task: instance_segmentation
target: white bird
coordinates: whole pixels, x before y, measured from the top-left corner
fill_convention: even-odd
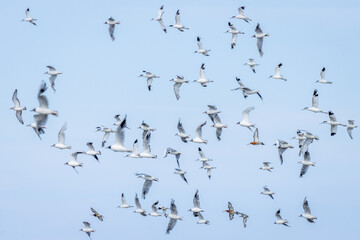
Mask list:
[[[341,124],[342,126],[347,127],[347,131],[349,136],[350,136],[351,139],[353,139],[352,135],[352,131],[353,129],[359,127],[354,124],[354,120],[348,120],[348,124]]]
[[[269,162],[263,162],[263,166],[259,168],[262,170],[266,170],[270,172],[272,171],[270,170],[274,168],[268,165],[272,164]]]
[[[77,160],[77,155],[80,154],[84,154],[84,152],[75,152],[71,154],[71,160],[68,162],[64,164],[70,166],[78,173],[78,170],[77,172],[76,167],[83,167],[83,163],[79,163]]]
[[[141,124],[138,128],[139,129],[143,130],[142,139],[144,139],[148,133],[150,131],[154,131],[157,129],[150,127],[150,125],[146,123],[143,120]]]
[[[160,205],[159,204],[158,209],[163,211],[165,217],[167,217],[167,209],[168,209],[170,208]]]
[[[194,138],[189,141],[196,143],[202,143],[207,144],[208,141],[203,139],[202,138],[202,127],[206,125],[207,122],[205,121],[204,123],[200,124],[197,128],[195,132],[195,138]]]
[[[37,26],[35,22],[33,22],[38,20],[36,19],[35,19],[30,16],[30,11],[28,7],[25,13],[26,14],[26,18],[21,20],[24,21],[25,21],[30,23],[36,26]]]
[[[315,83],[329,84],[333,84],[332,83],[331,81],[327,81],[325,78],[325,69],[326,71],[325,67],[323,67],[320,74],[321,78],[321,79],[316,81]]]
[[[148,193],[153,181],[158,181],[158,178],[153,177],[147,174],[141,173],[136,173],[135,175],[139,178],[141,178],[145,180],[144,185],[143,183],[142,194],[142,198],[145,199],[145,198]]]
[[[50,75],[49,79],[50,85],[52,89],[55,93],[56,90],[55,89],[55,81],[57,77],[57,75],[62,74],[62,72],[56,70],[54,67],[50,66],[45,66],[50,69],[49,70],[43,74],[47,74]]]
[[[264,191],[259,194],[267,195],[273,199],[274,199],[272,195],[276,193],[275,192],[271,192],[267,186],[262,187],[264,188]]]
[[[281,164],[283,164],[283,159],[282,155],[286,149],[291,148],[293,148],[293,146],[288,144],[288,143],[282,140],[277,140],[275,144],[273,145],[277,146],[280,159]]]
[[[177,10],[175,18],[176,24],[174,25],[170,25],[169,27],[175,28],[182,32],[183,32],[185,28],[187,30],[190,29],[186,27],[180,23],[180,12],[181,11]]]
[[[199,212],[198,214],[199,220],[197,223],[198,224],[206,224],[206,225],[210,224],[210,221],[204,219],[203,215]]]
[[[98,126],[96,132],[100,131],[105,133],[102,140],[102,147],[104,147],[106,142],[108,139],[111,133],[114,133],[115,131],[109,128],[107,128],[101,125],[99,128]]]
[[[194,82],[199,83],[204,87],[207,87],[207,83],[213,82],[212,80],[206,79],[205,74],[205,66],[204,62],[201,66],[200,71],[200,78],[196,80],[192,81]]]
[[[234,48],[236,44],[237,36],[239,34],[243,34],[245,33],[238,30],[229,22],[228,21],[228,26],[229,26],[231,30],[228,30],[224,33],[231,33],[232,35],[231,45],[231,49],[233,49]]]
[[[330,120],[331,121],[324,121],[323,124],[329,124],[331,127],[331,136],[337,135],[336,134],[337,130],[337,126],[340,125],[341,125],[336,119],[336,118],[333,112],[331,111],[328,112],[328,113]]]
[[[280,208],[275,214],[277,221],[273,223],[276,224],[281,224],[286,226],[289,227],[288,223],[287,225],[288,221],[286,219],[282,219],[282,217],[280,215]]]
[[[204,49],[202,44],[200,40],[200,37],[197,37],[197,43],[199,50],[195,51],[195,53],[203,54],[205,56],[209,56],[208,52],[212,50],[208,50]]]
[[[121,202],[123,203],[117,207],[120,208],[129,208],[134,207],[129,205],[128,205],[124,195],[124,193],[122,193]],[[141,209],[141,206],[140,207]]]
[[[178,168],[175,168],[175,170],[174,174],[178,174],[187,184],[188,182],[186,178],[185,175],[187,172],[182,170]]]
[[[99,163],[99,160],[97,156],[97,155],[101,155],[101,152],[100,151],[96,151],[94,147],[92,142],[87,142],[86,146],[87,145],[89,149],[89,150],[84,153],[87,155],[93,156]]]
[[[259,141],[259,139],[258,128],[256,128],[253,135],[253,140],[254,138],[253,142],[251,142],[247,145],[265,145],[264,143]]]
[[[189,83],[189,81],[188,80],[184,80],[184,77],[182,76],[177,75],[176,78],[171,79],[170,81],[173,81],[175,83],[173,87],[174,88],[174,92],[177,100],[179,100],[180,96],[179,94],[180,88],[183,83]]]
[[[295,139],[299,141],[299,148],[301,148],[307,138],[305,137],[305,133],[304,133],[299,130],[297,130],[297,136],[292,138],[293,139]]]
[[[152,203],[151,209],[152,207],[152,212],[148,214],[151,216],[156,216],[154,217],[159,216],[163,216],[157,212],[158,208],[157,207],[157,203],[158,205],[159,201],[156,201],[153,205]]]
[[[222,123],[221,122],[220,118],[218,114],[214,114],[213,118],[214,120],[214,124],[210,126],[216,128],[216,136],[219,141],[221,140],[222,129],[225,128],[227,128],[227,125]]]
[[[145,137],[144,139],[143,137],[143,150],[140,154],[140,157],[143,158],[157,158],[157,155],[155,155],[151,154],[150,142],[151,136],[151,132],[148,132]]]
[[[115,144],[109,146],[107,147],[115,152],[131,152],[131,150],[127,149],[124,145],[125,135],[124,128],[126,128],[126,115],[125,117],[120,125],[120,126],[117,127],[115,134]]]
[[[300,176],[298,177],[303,177],[306,173],[310,165],[311,166],[315,166],[315,163],[313,162],[311,162],[310,154],[307,150],[304,154],[304,160],[302,161],[297,162],[303,165],[301,169]]]
[[[14,103],[14,107],[11,107],[10,110],[14,110],[16,112],[16,116],[20,123],[23,124],[24,124],[22,117],[22,111],[27,109],[25,108],[27,107],[21,107],[20,102],[17,96],[17,90],[16,88],[13,94],[12,99],[12,100]]]
[[[172,199],[171,202],[170,209],[171,213],[165,216],[170,218],[170,220],[167,227],[166,234],[169,234],[172,229],[173,229],[177,222],[177,220],[182,220],[182,218],[178,215],[178,211],[177,208],[175,204],[175,200]]]
[[[91,236],[90,236],[92,232],[95,232],[95,230],[90,227],[90,223],[84,221],[83,223],[85,227],[79,230],[86,233],[89,237],[91,240]]]
[[[116,40],[115,39],[114,34],[115,26],[116,24],[120,24],[120,22],[119,21],[115,21],[111,16],[104,24],[108,24],[109,25],[109,29],[108,29],[110,37],[111,37],[112,41]]]
[[[310,208],[306,197],[305,198],[303,202],[303,208],[305,213],[302,214],[298,217],[302,217],[305,218],[308,222],[312,223],[316,223],[313,221],[318,218],[314,216],[312,216]]]
[[[31,110],[32,111],[34,111],[40,114],[46,115],[51,114],[57,116],[58,116],[58,112],[53,110],[49,109],[48,105],[48,100],[46,96],[45,95],[41,95],[47,90],[46,83],[44,82],[43,81],[39,90],[37,98],[38,98],[39,104],[40,106]]]
[[[185,131],[181,122],[181,121],[180,117],[177,125],[177,127],[179,132],[175,134],[175,136],[179,136],[184,143],[187,143],[187,138],[191,137],[189,135],[185,133]]]
[[[209,109],[207,111],[203,112],[203,113],[208,115],[212,122],[214,123],[214,115],[220,113],[221,113],[221,111],[217,109],[218,108],[214,105],[207,105]]]
[[[286,81],[288,80],[284,78],[280,73],[280,69],[282,65],[282,63],[280,63],[275,69],[275,74],[268,77],[270,78],[283,80]]]
[[[302,130],[303,131],[303,135],[305,138],[305,140],[302,144],[300,148],[299,155],[300,156],[306,152],[307,150],[308,152],[309,146],[312,142],[313,143],[314,138],[315,140],[319,140],[319,138],[318,136],[311,133],[307,131],[303,130]],[[299,129],[298,131],[300,131]]]
[[[212,161],[214,160],[207,158],[206,157],[201,148],[199,147],[198,146],[198,150],[200,157],[201,158],[196,160],[202,162]]]
[[[135,194],[135,204],[137,208],[134,212],[134,213],[138,213],[142,215],[142,216],[146,216],[146,211],[142,209],[139,199],[137,194]]]
[[[236,124],[242,125],[240,126],[246,127],[251,131],[252,131],[251,127],[255,127],[255,124],[250,123],[249,117],[249,113],[254,110],[254,107],[253,106],[246,108],[242,113],[242,120]]]
[[[312,100],[312,107],[306,107],[302,110],[306,110],[311,111],[317,113],[323,113],[327,114],[328,113],[323,111],[318,107],[319,105],[319,100],[318,91],[316,88],[313,93]]]
[[[193,208],[189,209],[189,211],[193,212],[194,217],[197,217],[200,212],[205,212],[203,211],[205,210],[201,209],[200,204],[198,190],[196,190],[193,200]]]
[[[245,99],[249,96],[247,95],[257,94],[262,101],[263,99],[261,95],[258,90],[251,89],[247,87],[241,82],[240,78],[235,77],[237,78],[236,79],[237,83],[241,86],[240,87],[232,89],[230,90],[234,91],[237,90],[241,90]]]
[[[126,155],[125,157],[138,158],[140,158],[140,154],[138,152],[138,140],[136,139],[133,144],[133,149],[131,153],[131,154]]]
[[[260,24],[258,23],[255,30],[256,34],[251,37],[253,37],[257,39],[257,48],[260,55],[262,58],[263,54],[262,48],[263,42],[263,38],[270,35],[268,33],[265,33],[265,35],[260,27]]]
[[[40,136],[40,135],[45,133],[44,129],[46,128],[45,125],[47,121],[48,115],[38,114],[36,114],[32,117],[34,117],[34,122],[30,124],[26,125],[32,127],[40,139],[41,140],[42,140]]]
[[[181,155],[181,153],[176,150],[172,148],[169,147],[165,149],[163,158],[166,158],[168,154],[174,155],[176,159],[178,167],[180,168],[179,160]]]
[[[162,29],[166,34],[167,32],[167,30],[163,22],[162,18],[163,12],[164,14],[163,8],[164,6],[162,5],[158,11],[158,16],[155,18],[150,19],[153,20],[158,21]]]
[[[245,6],[240,7],[238,9],[238,13],[239,11],[238,15],[230,17],[233,19],[241,19],[247,22],[248,24],[250,20],[251,22],[251,19],[245,16],[244,13]]]
[[[142,77],[147,78],[147,86],[149,91],[151,91],[151,85],[154,78],[158,78],[160,77],[153,74],[150,72],[143,70],[143,74],[140,74],[139,77]]]
[[[211,165],[204,161],[202,162],[203,164],[204,165],[200,168],[205,169],[207,170],[208,178],[211,179],[211,171],[212,169],[216,169],[216,167],[212,167]]]
[[[71,149],[71,146],[67,146],[65,143],[65,131],[67,128],[67,124],[66,121],[60,130],[59,129],[58,136],[58,143],[51,145],[51,147],[54,147],[62,150],[65,149]]]
[[[255,59],[249,58],[249,62],[245,63],[244,65],[245,65],[249,66],[254,73],[256,73],[255,68],[255,66],[259,66],[260,64],[255,63],[254,60]]]

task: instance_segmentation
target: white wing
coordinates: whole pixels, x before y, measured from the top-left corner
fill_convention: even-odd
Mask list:
[[[12,101],[14,102],[15,106],[16,107],[20,107],[20,102],[17,96],[17,89],[15,89],[15,90],[12,97]]]
[[[181,122],[180,119],[179,119],[177,127],[180,134],[181,133],[185,133],[185,131]]]
[[[142,194],[143,199],[145,199],[146,194],[148,194],[149,190],[152,185],[152,182],[154,181],[149,180],[145,180],[144,185],[143,183]]]
[[[24,124],[24,122],[22,118],[22,111],[16,111],[16,116],[20,123],[23,124]]]
[[[173,229],[177,222],[177,220],[175,219],[170,219],[169,223],[167,227],[166,234],[169,234],[172,229]]]
[[[201,158],[206,158],[201,148],[199,146],[198,151],[199,153]]]
[[[263,38],[258,38],[257,41],[257,46],[260,56],[263,56],[262,46],[263,44]]]
[[[202,128],[205,124],[206,126],[206,120],[205,122],[199,125],[196,130],[195,134],[197,138],[201,138],[202,134]]]
[[[143,139],[143,152],[146,153],[150,153],[151,149],[150,151],[150,144],[149,146],[151,134],[152,133],[148,132]]]
[[[182,83],[175,83],[174,86],[174,92],[177,100],[179,100],[180,97],[179,92],[181,84]]]
[[[25,14],[26,12],[26,17],[29,18],[31,18],[29,13],[30,11],[28,7],[26,11]]]
[[[205,71],[204,73],[205,68],[204,64],[202,64],[200,70],[200,78],[205,78]]]
[[[64,133],[67,128],[67,124],[66,121],[60,130],[58,134],[58,143],[63,144],[65,144],[65,133]]]
[[[254,142],[259,142],[258,129],[257,127],[256,129],[253,136],[254,138]]]
[[[199,199],[198,191],[197,189],[193,199],[193,203],[194,207],[196,207],[200,208],[200,204]]]
[[[135,204],[137,208],[138,209],[142,209],[140,202],[136,193],[135,198]]]
[[[135,154],[138,154],[138,140],[136,139],[133,144],[133,152],[131,153]]]
[[[55,81],[57,77],[57,75],[51,75],[49,78],[50,85],[54,92],[56,91],[55,88]]]
[[[122,195],[122,199],[121,197],[122,205],[127,205],[127,203],[123,192]],[[140,207],[141,207],[141,206],[140,205]]]
[[[117,127],[115,135],[115,141],[117,145],[119,145],[124,146],[124,142],[125,136],[124,131],[122,126],[120,125],[121,126]],[[105,133],[104,139],[105,137],[105,136],[109,133]]]
[[[236,44],[237,36],[238,35],[233,33],[232,36],[232,40],[231,41],[232,45]]]
[[[175,17],[176,23],[178,25],[180,25],[180,13],[178,9]]]
[[[306,196],[303,203],[303,208],[305,212],[306,213],[311,214],[311,210],[310,210],[308,202],[306,198]]]
[[[246,122],[250,122],[249,119],[249,114],[253,109],[254,111],[254,107],[253,106],[246,108],[242,113],[242,120]]]
[[[199,50],[203,49],[203,46],[200,40],[200,37],[197,37],[197,44],[199,48]]]

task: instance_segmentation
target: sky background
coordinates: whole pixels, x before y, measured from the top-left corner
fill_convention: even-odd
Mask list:
[[[85,233],[79,232],[83,221],[89,221],[96,232],[92,234],[92,239],[183,239],[232,237],[258,239],[274,236],[278,239],[304,239],[304,234],[321,239],[354,238],[360,234],[358,223],[360,195],[358,165],[360,136],[357,128],[353,132],[354,140],[350,139],[344,127],[338,127],[338,134],[330,138],[330,125],[320,125],[328,116],[299,110],[310,105],[313,89],[319,89],[320,109],[333,111],[340,122],[346,123],[349,118],[360,124],[360,112],[356,105],[360,100],[358,79],[354,78],[358,65],[360,28],[359,1],[212,1],[81,1],[0,1],[0,14],[2,33],[0,76],[2,80],[0,108],[4,128],[0,136],[2,166],[0,170],[0,239],[88,239]],[[95,132],[98,125],[113,126],[115,114],[127,114],[130,130],[126,130],[125,146],[131,148],[135,139],[139,139],[139,150],[142,150],[141,131],[137,128],[143,120],[158,130],[152,134],[151,149],[158,159],[129,159],[122,153],[116,153],[101,147],[102,133]],[[25,126],[33,121],[33,113],[27,110],[23,114],[25,124],[21,125],[9,108],[13,106],[11,96],[16,88],[22,105],[29,110],[38,106],[37,92],[42,80],[48,81],[47,64],[64,73],[56,79],[56,94],[49,88],[46,94],[51,108],[59,111],[59,117],[49,116],[46,133],[41,142],[32,129]],[[133,205],[135,193],[141,194],[143,180],[136,178],[134,172],[145,172],[160,179],[152,185],[146,200],[140,200],[143,207],[149,212],[152,203],[159,200],[161,205],[169,206],[173,197],[183,221],[179,221],[169,236],[165,235],[168,219],[141,216],[133,213],[134,209],[117,209],[121,201],[121,193],[125,193],[128,203]],[[297,142],[291,139],[298,129],[305,129],[319,136],[320,140],[310,146],[311,159],[316,163],[303,178],[299,178],[301,166],[297,148],[284,152],[284,164],[281,166],[274,142],[280,138],[296,146]],[[180,101],[176,100],[170,80],[178,74],[191,81],[199,78],[201,63],[205,63],[207,77],[213,81],[206,89],[195,83],[183,84],[180,90]],[[206,119],[207,124],[203,129],[203,137],[210,142],[206,145],[184,143],[175,135],[178,118],[181,118],[186,132],[193,137],[196,127]],[[77,173],[63,163],[69,161],[71,152],[86,150],[87,141],[94,141],[95,149],[101,150],[100,165],[90,156],[80,155],[77,159],[85,165]],[[252,132],[236,124],[241,118],[241,111],[250,106],[255,106],[249,118],[259,129],[260,139],[265,146],[246,146],[252,140]],[[254,20],[249,23],[234,19],[230,22],[245,34],[238,37],[236,48],[230,49],[231,34],[225,34],[230,16],[237,15],[237,8],[244,5],[246,16]],[[229,127],[223,131],[221,142],[216,140],[215,131],[204,112],[209,104],[215,104],[221,111],[220,118]],[[184,32],[168,28],[168,34],[163,33],[157,22],[150,21],[164,3],[164,25],[174,24],[175,12],[180,9],[182,24],[191,29]],[[196,188],[198,188],[204,217],[212,223],[208,226],[196,224],[197,220],[189,211]],[[174,156],[162,158],[165,147],[171,147],[183,153],[180,159],[181,168],[187,171],[188,186],[178,175],[173,174],[176,163]],[[246,86],[260,90],[264,101],[253,95],[245,100],[241,93],[229,90],[238,86],[234,77],[240,77]],[[202,148],[207,157],[214,159],[211,165],[216,166],[210,181],[198,161],[198,145]],[[253,36],[257,22],[269,35],[263,43],[264,56],[260,59]],[[57,134],[63,123],[67,121],[66,143],[72,146],[72,150],[60,150],[49,147],[57,141]],[[242,228],[242,219],[236,217],[230,222],[225,212],[229,200],[238,211],[249,214],[247,229]],[[302,203],[307,196],[313,215],[319,217],[315,225],[297,216],[303,213]],[[122,23],[115,28],[115,42],[111,41],[105,21],[111,16]],[[151,93],[147,90],[146,79],[138,77],[144,69],[161,77],[154,80]],[[274,225],[275,213],[280,207],[291,228]],[[211,50],[209,58],[195,53],[197,36],[201,37],[204,47]],[[279,63],[284,63],[281,72],[288,82],[268,78]],[[28,6],[38,26],[21,21]],[[326,77],[333,85],[314,84],[319,79],[322,67],[326,67]],[[260,64],[255,75],[244,63],[253,58]],[[265,184],[275,193],[275,200],[260,194]],[[263,161],[270,161],[274,169],[272,173],[259,170]],[[102,223],[91,215],[90,206],[105,216]],[[106,145],[115,143],[113,134]]]

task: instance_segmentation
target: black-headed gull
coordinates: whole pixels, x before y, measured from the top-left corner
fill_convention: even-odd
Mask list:
[[[48,115],[38,114],[36,114],[32,117],[34,117],[34,122],[30,124],[26,125],[33,128],[35,132],[41,140],[42,140],[40,135],[45,133],[44,129],[47,127],[45,127],[48,117]]]
[[[185,131],[181,122],[181,121],[180,117],[177,125],[177,127],[179,132],[175,134],[175,136],[179,136],[184,143],[187,143],[187,138],[191,137],[189,135],[185,133]]]
[[[202,127],[206,125],[207,122],[206,121],[204,122],[198,126],[195,132],[195,138],[194,138],[189,141],[196,143],[202,143],[207,144],[208,141],[203,139],[202,138]]]
[[[316,217],[311,214],[311,210],[310,209],[309,204],[306,197],[305,198],[303,202],[303,205],[304,213],[299,216],[300,217],[301,217],[305,218],[308,222],[312,223],[316,223],[313,221],[318,218]]]
[[[25,21],[30,23],[36,26],[37,26],[35,22],[33,22],[38,20],[33,18],[30,16],[30,10],[28,7],[25,13],[26,14],[26,18],[21,20],[24,21]]]
[[[220,113],[221,113],[221,111],[217,109],[218,108],[214,105],[207,105],[209,109],[208,110],[203,112],[203,113],[208,115],[211,121],[214,123],[214,115]]]
[[[260,27],[260,24],[258,23],[255,30],[256,34],[251,37],[253,37],[257,39],[257,48],[259,53],[262,58],[263,54],[262,47],[263,45],[263,38],[270,35],[268,33],[265,33],[265,35]]]
[[[311,162],[310,154],[307,150],[304,154],[304,160],[302,161],[297,162],[303,165],[301,169],[300,176],[298,177],[303,177],[306,173],[310,165],[311,166],[315,166],[315,163],[313,162]]]
[[[182,32],[185,30],[183,29],[187,30],[190,29],[186,27],[180,23],[180,12],[181,11],[177,10],[175,18],[176,24],[174,25],[169,25],[169,27],[175,28]]]
[[[337,120],[333,112],[331,111],[329,111],[328,114],[330,121],[323,121],[323,124],[329,124],[331,127],[331,136],[335,136],[337,131],[337,126],[340,125],[341,125]]]
[[[154,78],[158,78],[160,77],[153,74],[150,72],[143,70],[143,74],[140,74],[139,77],[142,77],[147,78],[147,86],[149,91],[151,91],[151,85]]]
[[[116,24],[120,24],[120,22],[119,21],[115,21],[111,16],[104,24],[108,24],[109,25],[109,29],[108,29],[110,37],[111,37],[112,41],[116,40],[115,39],[114,34],[115,26]]]
[[[268,162],[263,162],[263,166],[259,168],[261,169],[259,170],[266,170],[270,172],[273,172],[270,170],[274,168],[269,165],[272,163]]]
[[[204,212],[203,208],[202,210],[200,206],[199,195],[198,191],[197,189],[194,195],[193,202],[193,207],[190,209],[188,210],[191,211],[193,213],[194,217],[197,217],[200,212]]]
[[[46,72],[43,74],[47,74],[50,75],[49,79],[50,85],[52,89],[55,93],[56,90],[55,89],[55,81],[57,77],[57,75],[62,74],[62,72],[58,71],[53,67],[52,66],[48,66],[46,67],[50,69]]]
[[[91,228],[90,224],[91,223],[87,222],[84,221],[83,223],[85,227],[79,230],[86,233],[89,237],[91,240],[91,236],[90,236],[92,232],[95,232],[95,230]]]
[[[123,203],[117,207],[120,208],[129,208],[134,207],[129,205],[128,205],[126,200],[125,197],[124,193],[122,193],[121,202]]]
[[[138,140],[136,139],[133,144],[133,149],[131,153],[131,154],[126,155],[125,157],[138,158],[140,158],[140,154],[138,152]]]
[[[245,33],[238,30],[229,22],[228,21],[228,26],[229,26],[231,30],[228,30],[224,33],[231,33],[232,35],[231,45],[231,49],[233,49],[234,48],[236,44],[237,36],[239,34],[243,34]]]
[[[359,127],[354,124],[354,120],[348,120],[348,124],[341,124],[342,126],[347,127],[347,132],[350,138],[353,139],[352,135],[352,131],[353,129]]]
[[[65,122],[61,128],[58,133],[58,142],[55,144],[51,145],[51,147],[53,147],[57,148],[61,150],[66,149],[71,149],[71,146],[67,146],[65,143],[65,131],[67,128],[67,123]]]
[[[153,20],[158,21],[162,29],[166,34],[167,32],[167,30],[163,22],[162,17],[162,16],[164,12],[163,10],[164,6],[162,5],[158,11],[158,16],[155,18],[150,19]]]
[[[140,154],[140,157],[143,158],[157,158],[157,155],[151,154],[150,142],[151,136],[151,132],[148,132],[143,139],[143,150]]]
[[[273,145],[277,146],[278,150],[278,152],[281,164],[283,164],[283,157],[282,155],[286,149],[291,148],[293,148],[293,146],[288,144],[288,143],[282,140],[277,140],[275,144]]]
[[[237,78],[236,79],[237,83],[241,86],[237,88],[231,89],[233,91],[237,90],[241,90],[245,99],[249,96],[247,95],[257,94],[262,101],[263,99],[261,95],[258,90],[251,89],[245,86],[240,79],[240,78],[235,77]]]
[[[175,83],[173,87],[175,95],[177,100],[179,100],[180,96],[179,94],[180,88],[183,83],[189,83],[189,81],[188,80],[184,80],[184,77],[182,76],[177,75],[176,78],[171,79],[170,81],[173,81]]]
[[[135,204],[137,209],[133,212],[136,213],[138,213],[142,215],[143,216],[147,216],[146,213],[146,211],[142,209],[139,199],[137,194],[135,194]]]
[[[286,226],[289,227],[288,223],[287,225],[288,221],[286,219],[282,219],[282,217],[280,215],[280,208],[275,214],[277,220],[275,220],[277,221],[273,223],[276,224],[281,224]]]
[[[275,69],[275,74],[268,77],[270,78],[284,80],[282,81],[286,81],[288,80],[284,78],[280,73],[280,68],[282,67],[282,63],[280,63],[280,65],[279,63]]]
[[[214,116],[213,114],[214,124],[210,126],[216,128],[216,136],[219,141],[221,140],[222,129],[225,128],[227,128],[227,125],[222,123],[221,124],[221,120],[218,114],[214,114]]]
[[[323,113],[327,114],[328,113],[323,111],[318,107],[319,105],[319,100],[318,91],[316,88],[313,93],[312,100],[312,107],[306,107],[302,110],[306,110],[311,111],[317,113]]]
[[[207,158],[200,147],[198,147],[198,150],[200,157],[201,158],[196,160],[202,162],[212,161],[214,160]]]
[[[115,152],[131,152],[131,150],[127,149],[124,145],[125,135],[124,128],[126,128],[126,115],[125,117],[120,125],[120,126],[117,127],[115,134],[115,144],[109,146],[107,147]]]
[[[75,152],[71,154],[71,159],[70,161],[65,163],[65,165],[71,166],[78,174],[78,170],[77,172],[76,167],[83,167],[83,163],[79,163],[77,160],[77,155],[80,154],[84,154],[84,152]]]
[[[233,19],[241,19],[249,23],[249,21],[250,21],[252,20],[244,15],[245,6],[240,7],[238,9],[238,13],[239,11],[238,15],[230,17]]]
[[[168,217],[170,219],[167,227],[166,234],[170,234],[170,231],[173,229],[177,222],[177,220],[182,220],[182,216],[181,218],[180,215],[179,217],[177,208],[175,204],[175,200],[172,199],[171,202],[170,209],[171,213],[166,215],[166,217]]]
[[[168,154],[174,155],[176,159],[178,167],[180,168],[179,160],[181,155],[181,153],[174,149],[170,147],[167,147],[164,152],[164,154],[163,158],[166,158]]]
[[[254,73],[256,73],[255,68],[255,66],[259,66],[260,64],[255,63],[254,59],[253,58],[249,58],[249,62],[245,63],[244,65],[245,65],[249,66]]]
[[[163,216],[157,212],[158,208],[157,206],[159,202],[160,201],[156,201],[153,205],[152,203],[151,209],[152,207],[152,212],[148,214],[148,215],[156,217],[159,216]]]
[[[246,108],[242,113],[242,120],[239,122],[236,123],[244,127],[246,127],[251,131],[252,131],[251,127],[255,127],[255,124],[250,123],[249,117],[249,113],[254,110],[254,107],[253,106]]]
[[[100,131],[105,133],[102,140],[102,147],[104,147],[106,142],[108,139],[110,135],[110,133],[115,133],[115,131],[109,128],[107,128],[101,125],[102,126],[97,127],[97,128],[96,132]]]
[[[16,116],[20,123],[23,124],[24,124],[22,117],[22,111],[27,109],[25,108],[27,107],[22,107],[20,106],[20,102],[17,96],[17,90],[16,88],[13,94],[12,99],[12,100],[14,103],[14,107],[11,107],[10,110],[12,110],[16,111]]]
[[[139,178],[141,178],[145,180],[144,185],[143,183],[142,194],[142,198],[145,199],[149,191],[153,181],[159,181],[158,178],[150,176],[150,175],[142,173],[136,173],[135,175]]]
[[[202,214],[200,212],[198,213],[199,221],[197,221],[197,224],[204,224],[209,225],[210,223],[210,221],[209,220],[205,220]]]
[[[329,84],[333,84],[332,83],[331,81],[327,81],[325,78],[325,69],[326,71],[325,67],[323,67],[320,74],[321,78],[321,79],[316,81],[315,83]]]
[[[266,186],[262,187],[264,188],[264,191],[259,194],[267,195],[273,199],[274,199],[273,194],[275,194],[275,192],[270,191],[268,187]]]
[[[206,79],[205,74],[205,64],[203,63],[200,68],[200,78],[196,80],[192,81],[194,82],[199,83],[204,87],[207,87],[207,83],[213,82],[212,80]]]
[[[30,111],[34,111],[40,114],[46,115],[51,114],[55,116],[58,116],[58,112],[54,110],[49,109],[48,105],[49,105],[47,97],[44,95],[42,94],[47,90],[46,83],[44,82],[42,82],[37,96],[39,103],[40,106],[33,109]]]
[[[187,184],[188,182],[186,178],[185,175],[187,172],[182,170],[178,168],[175,168],[175,170],[174,174],[176,174],[180,175],[181,179],[182,178]]]
[[[202,165],[201,169],[206,169],[207,171],[208,178],[211,179],[211,171],[212,169],[216,169],[217,168],[210,165],[210,164],[204,161],[201,163],[203,163],[203,167]]]
[[[205,56],[209,56],[208,52],[212,50],[208,50],[204,49],[204,48],[200,40],[201,40],[200,37],[197,37],[197,43],[199,50],[195,51],[195,53],[203,54]]]

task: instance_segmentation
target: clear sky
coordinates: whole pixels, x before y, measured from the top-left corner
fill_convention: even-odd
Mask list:
[[[327,116],[299,110],[311,104],[312,93],[315,88],[319,89],[320,108],[333,111],[341,123],[351,119],[360,124],[360,111],[356,106],[360,99],[357,75],[360,30],[359,1],[204,1],[144,1],[30,1],[0,1],[0,18],[2,23],[0,108],[3,128],[0,139],[2,148],[0,175],[0,239],[87,239],[87,235],[77,230],[83,227],[82,221],[89,221],[96,232],[92,234],[92,239],[218,239],[222,237],[235,237],[245,239],[275,238],[280,239],[303,239],[309,235],[313,239],[355,239],[360,233],[358,223],[360,194],[358,190],[359,128],[353,131],[354,140],[350,139],[344,127],[339,127],[337,136],[330,137],[330,126],[320,124]],[[124,153],[115,153],[106,148],[100,149],[103,134],[95,132],[96,126],[103,125],[111,127],[114,122],[113,115],[127,113],[130,130],[126,130],[125,145],[131,149],[134,139],[138,139],[142,150],[141,131],[137,128],[143,120],[158,130],[152,134],[151,147],[158,159],[127,159]],[[37,93],[41,80],[48,80],[46,65],[51,65],[64,73],[56,79],[56,93],[46,92],[51,108],[59,111],[59,117],[49,116],[46,133],[41,142],[31,128],[25,126],[33,121],[33,113],[27,110],[23,114],[25,125],[21,125],[11,110],[13,90],[17,89],[21,104],[30,109],[38,106]],[[148,212],[152,203],[159,200],[161,205],[169,205],[173,197],[183,220],[176,225],[169,237],[165,235],[168,219],[141,216],[133,213],[133,209],[116,209],[124,192],[129,203],[133,205],[135,193],[141,194],[143,180],[136,178],[134,172],[145,172],[160,179],[152,185],[146,200],[140,202]],[[273,145],[278,138],[297,146],[297,141],[291,140],[297,129],[305,129],[319,136],[320,140],[310,146],[311,159],[316,163],[303,178],[298,178],[301,167],[297,148],[284,152],[284,164],[280,165],[277,149]],[[210,143],[201,146],[206,155],[214,160],[213,178],[209,180],[198,159],[197,144],[183,143],[175,135],[178,118],[181,118],[186,132],[193,137],[195,129],[203,120],[209,122],[203,129],[203,136]],[[69,161],[71,152],[85,150],[89,140],[102,152],[99,165],[91,156],[80,155],[77,160],[84,163],[78,174],[63,163]],[[201,63],[205,63],[207,77],[214,81],[204,88],[194,82],[181,86],[179,102],[174,96],[173,85],[169,80],[179,74],[191,81],[198,79]],[[241,111],[250,105],[256,108],[249,116],[259,129],[260,139],[266,146],[248,146],[253,137],[251,131],[236,124],[241,118]],[[225,34],[230,16],[237,15],[237,7],[246,6],[245,14],[253,20],[249,23],[239,20],[231,20],[234,26],[246,33],[238,37],[236,48],[230,49],[231,34]],[[207,116],[203,113],[209,104],[215,104],[221,111],[220,117],[227,126],[219,143]],[[176,11],[180,9],[182,23],[191,29],[184,32],[169,28],[166,35],[157,22],[150,21],[163,3],[165,12],[163,18],[165,25],[173,24]],[[165,147],[172,147],[183,153],[179,163],[187,172],[188,186],[174,173],[176,163],[174,157],[162,158]],[[206,210],[203,215],[212,223],[208,226],[196,224],[197,219],[188,211],[192,206],[192,196],[199,189],[201,207]],[[229,91],[238,86],[234,77],[240,77],[249,88],[259,89],[264,101],[253,95],[245,100],[239,92]],[[271,34],[264,41],[262,58],[258,55],[255,39],[250,37],[259,21],[264,32]],[[248,226],[245,230],[239,217],[230,222],[225,211],[229,200],[238,211],[249,214]],[[66,141],[73,149],[63,151],[49,147],[57,141],[57,134],[63,123],[67,121]],[[319,217],[315,225],[297,216],[303,213],[302,202],[307,196],[313,215]],[[154,80],[151,93],[147,89],[145,79],[138,77],[142,70],[150,71],[161,77]],[[111,16],[120,21],[115,30],[116,41],[111,41],[105,21]],[[292,228],[274,225],[275,213],[279,207]],[[283,63],[282,72],[288,82],[268,78],[278,63]],[[204,47],[211,50],[209,58],[195,53],[197,36],[201,37]],[[320,79],[321,67],[326,67],[326,77],[334,85],[322,85],[313,83]],[[28,6],[38,26],[21,21]],[[255,75],[244,63],[251,57],[260,64]],[[265,184],[275,193],[275,200],[259,194]],[[275,168],[272,173],[259,170],[263,161],[270,161]],[[91,216],[90,207],[94,207],[105,217],[103,223]],[[114,144],[113,134],[107,143]]]

